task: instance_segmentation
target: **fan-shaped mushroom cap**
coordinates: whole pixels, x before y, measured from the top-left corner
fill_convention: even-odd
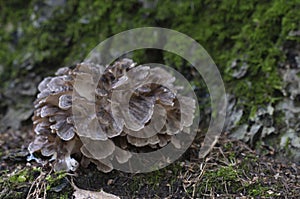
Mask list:
[[[67,85],[66,84],[64,77],[58,76],[60,77],[56,77],[50,78],[52,79],[48,82],[47,86],[49,90],[53,93],[65,92],[66,91],[72,89]]]
[[[65,75],[69,73],[70,72],[70,68],[68,67],[63,67],[59,69],[58,69],[55,74],[56,75]]]
[[[41,150],[41,153],[42,155],[47,157],[50,156],[54,155],[56,151],[54,143],[48,143],[48,144],[44,146]]]
[[[182,126],[187,127],[191,126],[193,123],[195,108],[196,110],[195,100],[189,97],[185,97],[185,96],[178,95],[178,99],[180,103],[182,123]],[[181,128],[182,130],[182,127]]]
[[[37,124],[34,128],[34,132],[38,135],[40,135],[50,133],[50,130],[47,128],[50,124],[50,122],[46,121],[41,121],[41,122]]]
[[[139,138],[128,135],[127,138],[128,142],[133,145],[139,147],[150,145],[154,145],[159,143],[160,141],[157,135],[155,135],[149,138]]]
[[[166,119],[166,112],[164,108],[159,105],[155,105],[154,108],[152,119],[149,124],[145,125],[142,129],[138,131],[134,131],[126,128],[124,128],[124,130],[126,133],[127,134],[134,137],[145,138],[149,138],[155,135],[159,132],[160,132],[164,125],[165,125]]]
[[[43,82],[40,82],[39,86],[38,84],[38,89],[41,93],[42,92],[48,88],[47,84],[51,81],[52,77],[46,77],[46,78],[41,81]]]
[[[91,162],[92,162],[97,165],[97,169],[104,172],[110,172],[113,168],[112,164],[109,160],[105,159],[111,155],[112,154],[107,154],[105,155],[101,154],[101,155],[106,158],[98,158],[93,155],[89,150],[87,150],[85,146],[82,146],[81,149],[82,154],[89,159],[84,158],[82,163],[85,167],[86,166]]]
[[[99,170],[103,172],[107,173],[113,170],[113,167],[112,163],[108,160],[104,159],[100,160],[96,160],[92,159],[91,161],[95,164],[96,164],[98,170]]]
[[[120,149],[122,148],[116,147],[114,152],[114,156],[115,156],[117,161],[121,164],[128,162],[128,161],[132,156],[132,154],[128,151]]]
[[[115,150],[115,146],[113,142],[110,140],[103,141],[101,140],[93,140],[89,138],[81,137],[80,138],[84,144],[81,148],[81,152],[85,155],[94,159],[104,159],[111,155],[114,151]]]
[[[89,118],[83,122],[79,124],[77,122],[76,126],[77,130],[77,134],[82,137],[86,137],[94,140],[105,141],[108,139],[107,135],[99,124],[99,122],[96,117],[92,117],[94,118]]]
[[[63,126],[56,131],[57,134],[62,140],[67,141],[71,140],[75,135],[75,130],[73,126],[69,124],[68,124],[65,122]]]
[[[159,147],[163,147],[168,144],[168,142],[171,140],[171,136],[166,134],[162,134],[158,135],[160,142],[158,143],[159,145]]]
[[[40,150],[44,147],[44,145],[48,143],[47,137],[45,136],[43,136],[39,135],[35,137],[34,141],[30,143],[28,147],[28,151],[31,153],[33,153]]]
[[[134,131],[138,131],[142,129],[149,120],[150,120],[153,113],[155,98],[153,97],[131,97],[131,93],[130,92],[122,91],[121,92],[117,91],[113,93],[113,100],[111,104],[113,110],[114,116],[117,115],[123,119],[125,124],[126,128]]]
[[[125,164],[129,162],[133,155],[130,151],[141,152],[162,148],[170,142],[175,148],[180,149],[184,143],[177,135],[181,133],[189,134],[189,127],[193,122],[193,114],[196,108],[194,99],[177,94],[179,87],[174,86],[175,77],[161,67],[137,66],[131,59],[123,59],[105,67],[90,63],[80,63],[73,69],[66,67],[58,70],[55,77],[47,77],[38,86],[39,93],[34,104],[35,109],[33,118],[34,130],[37,138],[27,147],[30,153],[39,153],[53,161],[55,171],[64,170],[74,170],[78,168],[78,161],[72,157],[77,152],[81,155],[73,157],[82,157],[80,162],[84,166],[88,166],[91,162],[97,165],[98,169],[104,172],[109,172],[114,168],[114,164]]]
[[[59,97],[59,101],[58,104],[59,108],[64,109],[62,110],[66,110],[70,108],[71,108],[72,104],[72,96],[70,95],[62,95]]]

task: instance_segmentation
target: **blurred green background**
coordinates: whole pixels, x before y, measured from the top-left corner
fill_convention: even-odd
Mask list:
[[[290,31],[299,29],[300,7],[299,1],[283,1],[279,0],[271,1],[190,1],[179,0],[175,1],[168,0],[164,1],[151,0],[111,1],[106,0],[98,1],[69,1],[59,0],[47,1],[35,0],[26,2],[13,0],[8,2],[2,0],[0,4],[1,15],[0,28],[0,42],[1,88],[8,86],[10,80],[22,77],[29,71],[33,70],[39,75],[46,75],[50,74],[59,67],[82,61],[89,51],[106,38],[122,31],[138,27],[155,26],[173,29],[188,35],[200,43],[212,57],[221,70],[226,83],[236,85],[227,89],[233,89],[236,94],[251,101],[250,105],[277,100],[273,96],[274,90],[279,89],[281,81],[277,74],[277,63],[285,57],[280,50],[286,40],[293,40],[300,41],[299,37],[289,35]],[[250,65],[247,76],[243,81],[236,82],[232,80],[230,66],[234,58],[246,62]],[[159,57],[167,64],[180,68],[185,66],[176,56],[167,55]],[[138,57],[142,61],[145,57],[140,53]],[[247,86],[247,82],[252,82],[252,87]]]

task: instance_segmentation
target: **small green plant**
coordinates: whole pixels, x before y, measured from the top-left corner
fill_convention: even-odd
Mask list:
[[[27,169],[22,169],[24,170],[21,170],[9,177],[9,182],[14,183],[22,183],[26,181],[28,181],[28,180],[30,177]]]
[[[226,181],[232,181],[237,180],[238,176],[238,172],[231,166],[225,166],[227,167],[222,167],[217,170],[216,173],[216,177]]]
[[[51,189],[52,187],[57,186],[60,182],[61,184],[61,180],[66,177],[67,173],[65,172],[55,172],[57,173],[48,174],[45,179],[47,183],[46,189],[47,191]]]
[[[264,187],[259,184],[256,184],[254,188],[251,189],[250,187],[248,188],[249,190],[248,192],[250,196],[271,196],[267,193],[266,192],[268,189],[268,187]]]

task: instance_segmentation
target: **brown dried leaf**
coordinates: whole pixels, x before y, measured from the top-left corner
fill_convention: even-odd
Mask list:
[[[120,198],[112,194],[107,193],[102,190],[99,192],[91,191],[80,189],[77,187],[73,187],[75,188],[75,192],[73,194],[74,198],[77,199],[120,199]]]

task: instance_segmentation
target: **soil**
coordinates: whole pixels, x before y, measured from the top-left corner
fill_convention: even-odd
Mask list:
[[[163,169],[149,173],[141,174],[131,174],[118,171],[114,171],[105,174],[100,172],[92,165],[85,169],[80,167],[76,173],[69,173],[65,174],[52,172],[51,163],[43,166],[35,162],[27,162],[28,155],[27,146],[33,136],[33,133],[30,126],[17,131],[9,130],[0,134],[0,157],[1,161],[0,168],[0,198],[50,198],[72,198],[73,189],[72,183],[82,189],[94,191],[104,190],[104,191],[118,196],[122,198],[209,198],[233,198],[237,197],[242,198],[254,198],[258,197],[267,198],[300,198],[300,166],[287,160],[279,160],[274,158],[277,152],[271,149],[264,149],[264,155],[259,155],[244,143],[239,141],[226,139],[228,138],[225,132],[209,155],[204,159],[199,159],[198,154],[202,138],[198,137],[186,153],[180,159]]]

